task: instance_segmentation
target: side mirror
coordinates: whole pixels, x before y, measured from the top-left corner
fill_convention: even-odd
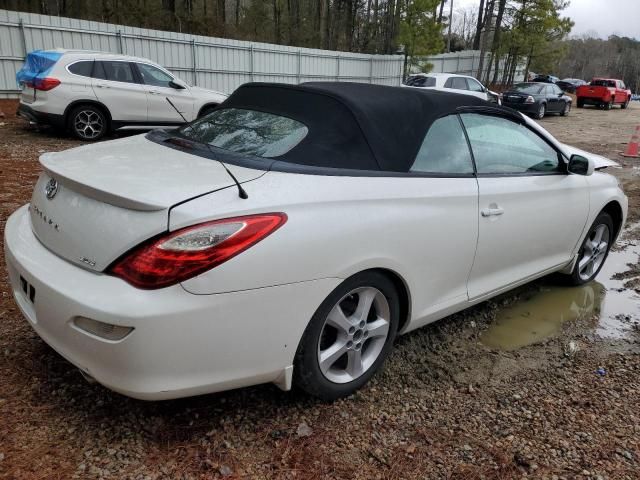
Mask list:
[[[566,93],[562,92],[558,94],[558,98],[562,98],[565,94]]]
[[[592,160],[580,155],[575,154],[570,157],[569,161],[568,168],[569,173],[580,175],[588,176],[593,174],[595,166],[593,160]]]
[[[169,82],[169,86],[175,89],[181,90],[186,88],[179,80],[175,79]]]

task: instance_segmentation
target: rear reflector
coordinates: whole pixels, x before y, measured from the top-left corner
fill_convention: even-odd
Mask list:
[[[124,339],[134,328],[132,327],[121,326],[107,323],[84,317],[76,317],[73,322],[75,326],[79,329],[104,339],[112,341],[116,341]]]
[[[266,213],[218,220],[199,224],[155,237],[135,248],[109,267],[107,273],[116,276],[141,289],[156,289],[170,286],[196,276],[225,262],[254,245],[275,231],[286,222],[287,216],[283,213]]]

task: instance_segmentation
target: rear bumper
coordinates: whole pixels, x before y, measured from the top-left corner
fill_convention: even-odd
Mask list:
[[[42,112],[35,110],[31,107],[23,103],[20,103],[17,111],[17,115],[29,121],[40,124],[49,125],[58,128],[64,128],[65,124],[63,115]]]
[[[607,98],[599,97],[594,97],[578,96],[576,101],[580,102],[585,105],[601,105],[607,103],[611,101],[611,97],[605,97]]]
[[[84,270],[58,257],[43,246],[32,233],[28,207],[24,206],[8,218],[5,230],[5,252],[10,282],[16,302],[36,333],[64,358],[110,389],[135,398],[153,400],[183,397],[269,382],[273,382],[285,389],[290,388],[293,358],[304,329],[318,306],[341,280],[327,279],[214,295],[196,295],[188,293],[179,285],[151,291],[139,290],[117,278]],[[74,319],[80,316],[135,329],[120,341],[109,341],[86,332],[75,326]],[[24,291],[24,281],[35,290],[32,300],[29,287]]]

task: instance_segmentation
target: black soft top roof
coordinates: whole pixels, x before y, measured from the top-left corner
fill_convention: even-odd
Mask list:
[[[344,82],[312,82],[299,85],[268,83],[248,83],[241,86],[222,104],[220,108],[241,108],[265,111],[294,119],[306,125],[309,131],[306,137],[294,148],[285,154],[273,159],[309,166],[348,169],[401,172],[409,171],[427,131],[436,119],[463,110],[489,110],[513,117],[516,113],[506,108],[493,106],[484,100],[471,96],[438,91]]]

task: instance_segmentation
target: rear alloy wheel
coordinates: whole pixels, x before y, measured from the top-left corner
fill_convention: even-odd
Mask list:
[[[610,101],[604,105],[604,109],[607,110],[611,110],[614,104],[613,100]]]
[[[86,105],[74,109],[69,116],[69,127],[74,135],[81,140],[90,141],[95,141],[100,139],[107,133],[108,127],[107,120],[103,112],[97,107]]]
[[[563,109],[560,114],[562,116],[567,116],[570,112],[571,108],[571,104],[570,102],[566,102]]]
[[[392,347],[398,326],[399,314],[399,298],[393,283],[383,274],[376,272],[362,272],[347,279],[332,292],[316,311],[301,340],[294,363],[294,378],[297,385],[311,395],[330,401],[349,395],[365,384],[381,366]]]
[[[610,215],[606,213],[601,213],[595,220],[584,241],[578,253],[578,259],[571,274],[568,277],[569,283],[576,285],[581,285],[589,282],[595,278],[604,264],[609,252],[613,239],[614,228],[612,219]]]
[[[546,113],[546,105],[543,103],[541,103],[538,109],[536,116],[537,119],[543,119]]]
[[[582,99],[578,99],[577,102],[577,108],[583,108],[584,106],[584,101]]]

